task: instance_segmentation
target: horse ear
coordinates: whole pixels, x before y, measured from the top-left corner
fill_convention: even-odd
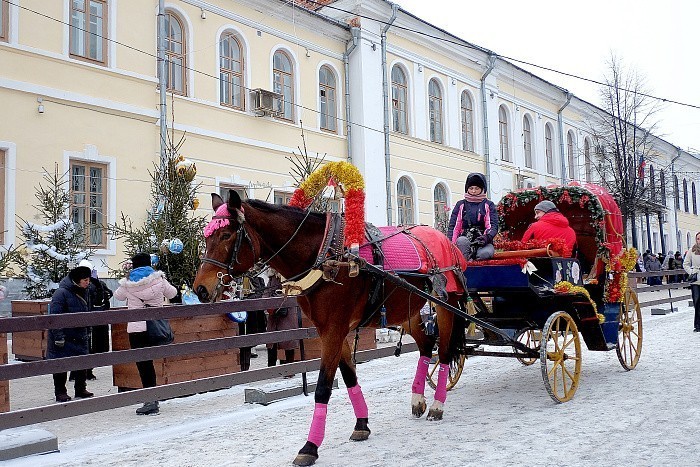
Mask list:
[[[229,190],[228,195],[228,199],[227,204],[230,212],[234,212],[237,210],[241,209],[241,205],[242,201],[238,193],[233,190]]]
[[[219,207],[224,204],[224,202],[220,195],[216,193],[211,193],[212,201],[212,207],[215,212],[216,212]]]

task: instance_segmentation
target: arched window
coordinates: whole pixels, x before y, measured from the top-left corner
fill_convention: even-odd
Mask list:
[[[667,204],[666,198],[665,181],[665,176],[663,171],[660,171],[660,183],[659,181],[660,187],[660,192],[661,202],[665,207]]]
[[[407,100],[408,92],[406,75],[400,66],[396,65],[392,68],[391,76],[392,96],[392,113],[393,131],[405,134],[408,134],[408,113]]]
[[[584,149],[585,179],[588,183],[592,180],[591,167],[591,160],[590,143],[588,139],[584,139]]]
[[[684,210],[685,212],[689,212],[689,206],[688,193],[687,180],[683,178],[683,192],[684,206]]]
[[[680,201],[679,184],[677,176],[674,175],[674,182],[673,180],[674,186],[674,200],[675,208],[676,210],[680,210]]]
[[[278,118],[291,121],[294,121],[295,110],[294,101],[294,72],[291,60],[286,52],[279,50],[274,53],[273,60],[273,91],[282,95],[282,111]]]
[[[508,122],[506,110],[504,106],[499,106],[499,133],[500,151],[501,161],[510,161],[509,150],[508,132],[509,132],[508,126]]]
[[[655,171],[653,165],[650,165],[649,170],[649,188],[650,198],[653,202],[657,200],[656,186],[655,179]]]
[[[244,64],[241,44],[237,37],[231,33],[225,33],[222,37],[220,43],[220,104],[240,110],[244,110],[245,106]]]
[[[0,4],[0,41],[7,41],[9,37],[9,2],[3,1]]]
[[[447,191],[445,187],[441,182],[434,187],[434,227],[442,232],[446,234],[448,229],[449,219],[450,214],[448,211],[449,208],[447,202]]]
[[[554,174],[553,144],[552,133],[551,125],[547,124],[545,126],[545,147],[546,165],[546,169],[548,174]]]
[[[694,182],[692,182],[691,185],[692,202],[693,214],[697,215],[697,210],[696,191],[696,187]]]
[[[70,5],[70,27],[69,39],[71,55],[79,58],[97,62],[102,64],[106,63],[107,42],[106,38],[108,29],[106,16],[108,9],[107,0],[71,0]],[[0,9],[0,39],[7,36],[2,34],[6,30],[7,20],[6,16],[9,11],[4,7],[9,3],[4,1]]]
[[[525,165],[528,169],[533,167],[532,158],[532,137],[530,117],[526,114],[523,119],[523,147],[524,151]]]
[[[186,71],[187,67],[186,56],[186,39],[184,35],[184,30],[183,23],[177,15],[171,12],[167,12],[165,17],[166,29],[165,45],[166,61],[166,89],[176,94],[187,95],[186,82]]]
[[[398,182],[397,187],[397,198],[398,220],[398,225],[413,225],[414,223],[413,210],[414,202],[412,185],[406,177],[401,177]]]
[[[567,132],[567,149],[568,171],[568,176],[571,181],[575,178],[575,168],[574,147],[573,136],[571,132]]]
[[[462,146],[463,150],[474,151],[473,113],[473,107],[472,100],[468,92],[466,90],[462,92],[461,99],[461,111],[462,133]]]
[[[337,133],[337,108],[336,85],[336,79],[335,74],[330,67],[323,65],[319,71],[319,88],[321,129],[335,133]]]
[[[442,103],[442,93],[438,80],[434,78],[430,80],[428,88],[429,100],[429,112],[430,134],[430,141],[438,143],[443,143],[443,126]]]

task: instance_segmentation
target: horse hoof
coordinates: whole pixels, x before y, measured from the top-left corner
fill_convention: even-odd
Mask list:
[[[412,396],[412,413],[414,417],[419,418],[424,414],[427,408],[427,404],[426,403],[424,395],[414,394]]]
[[[296,466],[310,466],[314,464],[318,457],[308,454],[298,454],[295,459],[293,463]]]
[[[350,438],[350,440],[355,441],[363,441],[368,439],[371,432],[368,430],[354,430]]]
[[[443,419],[443,411],[438,409],[431,408],[429,412],[428,411],[427,420],[430,421],[438,421]]]

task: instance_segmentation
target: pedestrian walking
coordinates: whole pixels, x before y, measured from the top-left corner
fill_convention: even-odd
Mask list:
[[[148,307],[163,307],[165,297],[172,300],[177,294],[177,289],[166,280],[164,272],[154,270],[151,264],[151,256],[146,253],[138,253],[132,257],[132,269],[127,277],[119,280],[119,286],[114,293],[115,298],[122,301],[126,300],[128,309]],[[135,349],[165,344],[169,343],[166,336],[157,336],[148,330],[149,324],[145,321],[127,323],[127,331],[131,348]],[[156,387],[156,374],[154,365],[152,360],[136,362],[137,367],[143,388]],[[140,415],[149,415],[159,413],[159,401],[144,402],[144,405],[135,411]],[[166,320],[157,320],[165,323],[169,332],[169,326]],[[172,333],[170,332],[169,341],[172,342]]]
[[[700,280],[698,280],[698,274],[700,271],[700,232],[698,232],[695,237],[695,243],[687,253],[683,262],[684,271],[688,274],[688,279],[691,283],[690,286],[692,295],[692,299],[695,310],[694,319],[694,332],[700,332]]]
[[[90,305],[87,289],[90,283],[91,270],[83,266],[78,266],[70,271],[59,283],[59,287],[53,294],[49,309],[49,314],[59,314],[83,312],[89,311]],[[48,339],[47,358],[51,359],[83,355],[87,355],[89,351],[88,327],[52,329],[48,332]],[[67,379],[67,372],[53,373],[55,397],[57,402],[67,402],[72,399],[67,393],[66,383]],[[88,398],[93,396],[92,392],[87,391],[86,382],[86,373],[85,369],[74,370],[74,386],[76,398]]]

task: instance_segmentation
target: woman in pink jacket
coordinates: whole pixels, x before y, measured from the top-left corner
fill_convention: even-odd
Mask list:
[[[165,298],[172,299],[177,295],[177,289],[166,280],[165,275],[162,271],[156,271],[152,268],[150,255],[146,253],[137,253],[132,259],[132,269],[127,278],[119,280],[119,286],[114,293],[115,298],[122,301],[126,300],[128,308],[159,307],[163,306]],[[149,339],[146,321],[128,322],[127,329],[130,345],[132,349],[148,347],[154,345]],[[152,359],[147,361],[136,362],[143,388],[156,387],[156,374]],[[159,410],[159,401],[146,403],[135,412],[140,415],[158,414]]]

